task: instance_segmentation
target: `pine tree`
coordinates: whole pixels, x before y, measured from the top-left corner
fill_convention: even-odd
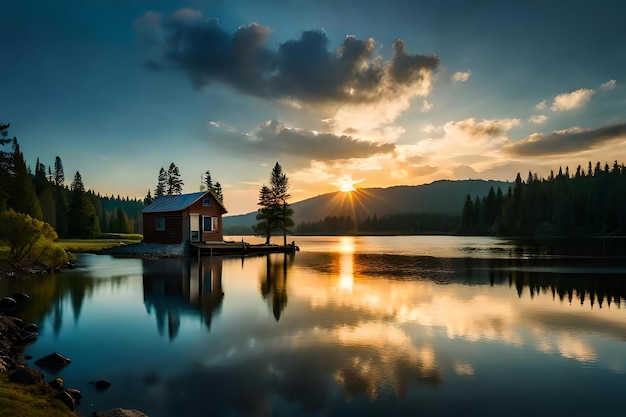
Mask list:
[[[11,153],[0,150],[0,212],[4,211],[7,207],[7,203],[9,198],[10,192],[9,187],[12,169],[11,158]],[[0,147],[11,142],[11,140],[6,138],[8,134],[8,129],[11,125],[0,123]]]
[[[213,184],[211,175],[209,170],[207,170],[203,175],[203,179],[201,191],[213,191],[214,186]]]
[[[151,190],[149,188],[147,194],[145,197],[143,201],[144,206],[147,206],[151,204],[154,200],[151,194]]]
[[[55,185],[59,186],[63,186],[65,181],[64,174],[63,165],[60,157],[56,155],[54,166],[54,181]]]
[[[258,205],[262,206],[257,213],[257,220],[261,220],[257,225],[257,230],[264,232],[266,239],[266,244],[269,244],[271,234],[273,230],[279,229],[283,231],[284,244],[286,247],[286,237],[288,228],[294,225],[292,218],[294,212],[287,202],[290,197],[288,193],[289,183],[288,178],[277,161],[270,176],[270,187],[263,185],[260,191]]]
[[[261,206],[256,215],[256,220],[259,221],[255,228],[256,233],[264,235],[266,239],[265,244],[269,246],[272,231],[276,228],[277,220],[276,208],[274,203],[271,189],[265,185],[263,185],[259,193],[259,200],[258,205]]]
[[[43,219],[43,215],[33,182],[29,173],[22,153],[16,138],[13,138],[13,152],[11,157],[13,168],[13,174],[11,179],[10,188],[9,206],[19,213],[27,214],[34,218],[41,220]]]
[[[161,168],[158,175],[158,181],[157,186],[155,189],[155,198],[157,198],[165,195],[167,191],[167,187],[168,179],[167,173],[162,166]]]
[[[167,195],[178,195],[182,194],[182,187],[184,184],[180,176],[179,168],[172,162],[169,167],[167,174],[168,175],[167,182]]]
[[[69,219],[68,226],[70,235],[74,237],[85,238],[93,238],[99,231],[99,223],[95,207],[89,197],[85,190],[80,173],[77,171],[71,185],[72,197],[72,201],[70,205],[68,215]]]
[[[223,203],[223,194],[222,187],[220,182],[216,182],[214,185],[213,189],[213,193],[216,199],[221,203]]]

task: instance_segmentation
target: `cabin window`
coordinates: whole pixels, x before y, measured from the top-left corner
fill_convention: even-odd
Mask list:
[[[208,216],[204,216],[206,217],[203,217],[203,231],[208,232],[212,231],[212,217]]]
[[[157,231],[161,231],[165,230],[165,223],[166,225],[165,218],[163,217],[157,217],[155,220],[155,230]]]
[[[209,197],[204,197],[202,201],[202,205],[206,207],[210,207],[211,205],[211,198]]]
[[[207,216],[203,217],[203,231],[206,232],[217,232],[218,230],[218,217],[214,217]]]

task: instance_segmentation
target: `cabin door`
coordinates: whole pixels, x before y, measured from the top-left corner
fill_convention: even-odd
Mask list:
[[[200,242],[200,228],[201,216],[198,214],[190,214],[189,220],[190,222],[190,241],[193,242]]]

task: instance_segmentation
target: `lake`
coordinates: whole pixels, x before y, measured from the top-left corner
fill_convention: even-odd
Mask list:
[[[73,363],[56,373],[42,370],[49,381],[58,375],[83,392],[82,415],[113,407],[141,409],[152,417],[194,416],[579,416],[623,414],[626,382],[626,247],[621,239],[521,242],[485,237],[407,236],[403,237],[294,237],[301,250],[295,256],[278,254],[257,257],[148,260],[112,258],[108,256],[79,255],[77,269],[53,275],[0,280],[0,296],[22,291],[32,295],[31,303],[21,305],[19,315],[40,325],[40,337],[25,351],[35,359],[55,351],[72,358]],[[113,383],[108,390],[98,391],[88,382],[103,379]]]

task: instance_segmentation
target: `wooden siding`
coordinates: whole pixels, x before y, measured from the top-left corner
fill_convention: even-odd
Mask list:
[[[216,201],[212,195],[207,194],[206,198],[211,198],[211,206],[203,206],[203,199],[200,199],[185,210],[183,211],[187,224],[187,231],[188,235],[186,240],[189,240],[189,214],[198,214],[204,217],[208,216],[213,217],[218,217],[218,232],[204,232],[202,227],[201,230],[201,241],[206,242],[206,241],[219,242],[223,241],[222,222],[222,215],[224,212],[222,206]]]
[[[170,212],[166,213],[143,213],[143,224],[144,228],[143,233],[143,240],[147,242],[170,243],[181,243],[183,234],[183,219],[180,212]],[[160,217],[165,219],[165,230],[156,230],[156,219]]]

